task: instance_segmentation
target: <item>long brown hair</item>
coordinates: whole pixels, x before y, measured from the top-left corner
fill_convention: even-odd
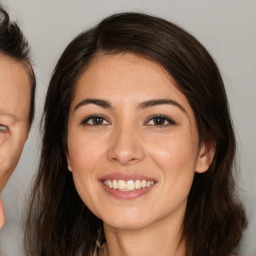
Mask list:
[[[97,237],[97,232],[102,225],[102,221],[95,217],[82,201],[76,191],[71,174],[68,170],[65,156],[67,132],[67,124],[70,105],[77,81],[83,70],[97,54],[102,53],[112,54],[124,52],[131,52],[157,62],[166,69],[176,82],[178,88],[187,98],[194,112],[199,132],[200,141],[216,149],[213,161],[208,171],[202,174],[196,174],[193,183],[189,196],[183,226],[183,236],[186,246],[186,256],[193,256],[203,255],[220,256],[229,255],[238,244],[243,230],[246,225],[246,220],[244,212],[237,198],[233,176],[233,165],[236,145],[223,82],[217,66],[205,48],[191,35],[176,25],[160,18],[138,13],[121,13],[106,18],[95,27],[77,36],[67,47],[60,58],[54,71],[48,90],[44,108],[43,142],[40,165],[33,190],[25,237],[27,255],[42,256],[68,256],[88,255],[93,251]]]

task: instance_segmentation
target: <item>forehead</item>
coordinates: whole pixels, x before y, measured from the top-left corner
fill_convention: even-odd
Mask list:
[[[9,114],[14,115],[19,119],[28,118],[29,113],[30,95],[30,78],[27,70],[24,64],[13,59],[7,56],[0,55],[0,92],[1,90],[0,99],[0,112]]]
[[[114,104],[115,102],[120,103],[137,102],[137,103],[154,98],[157,99],[170,98],[178,101],[187,108],[191,108],[185,95],[178,90],[176,83],[169,73],[159,64],[156,62],[131,53],[122,53],[120,54],[110,54],[100,55],[93,59],[81,75],[77,82],[73,102],[76,103],[86,97],[108,99]]]
[[[131,53],[122,53],[120,54],[112,54],[100,55],[93,59],[83,72],[78,81],[76,86],[77,96],[81,92],[91,94],[102,94],[110,96],[114,96],[131,93],[135,96],[143,91],[143,95],[152,94],[152,92],[158,92],[158,94],[163,94],[171,91],[176,94],[181,94],[185,97],[176,87],[175,82],[172,78],[161,65],[155,62]]]

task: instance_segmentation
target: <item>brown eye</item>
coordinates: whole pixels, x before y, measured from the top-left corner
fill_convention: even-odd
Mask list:
[[[84,125],[90,125],[95,126],[100,125],[104,125],[111,124],[102,116],[98,115],[95,115],[91,116],[85,119],[82,123]]]
[[[153,118],[153,121],[154,125],[164,125],[166,123],[166,119],[162,117],[155,117],[157,118]]]
[[[162,115],[156,115],[158,116],[154,116],[149,119],[146,124],[148,125],[155,126],[161,126],[159,127],[163,126],[174,125],[177,123],[175,122],[170,118],[166,116]]]
[[[92,124],[95,125],[99,125],[103,124],[104,120],[102,117],[96,117],[92,118]]]

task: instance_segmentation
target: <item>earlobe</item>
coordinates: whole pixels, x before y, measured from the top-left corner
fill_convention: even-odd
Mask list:
[[[198,156],[197,165],[195,171],[197,173],[202,173],[206,172],[209,168],[213,160],[215,152],[215,148],[214,144],[212,144],[208,146],[205,145],[205,143],[203,143],[200,148],[199,154]]]
[[[67,162],[67,167],[70,172],[72,172],[71,164],[69,154],[67,150],[65,153],[65,154]]]
[[[72,172],[72,169],[69,163],[67,166],[67,167],[70,172]]]

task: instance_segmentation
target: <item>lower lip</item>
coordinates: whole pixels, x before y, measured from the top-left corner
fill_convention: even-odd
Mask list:
[[[136,190],[128,191],[123,191],[116,189],[112,189],[106,186],[101,182],[102,185],[105,191],[109,193],[112,196],[118,199],[128,200],[131,199],[135,199],[140,197],[148,193],[154,186],[155,185],[153,185],[149,187],[144,188]]]

